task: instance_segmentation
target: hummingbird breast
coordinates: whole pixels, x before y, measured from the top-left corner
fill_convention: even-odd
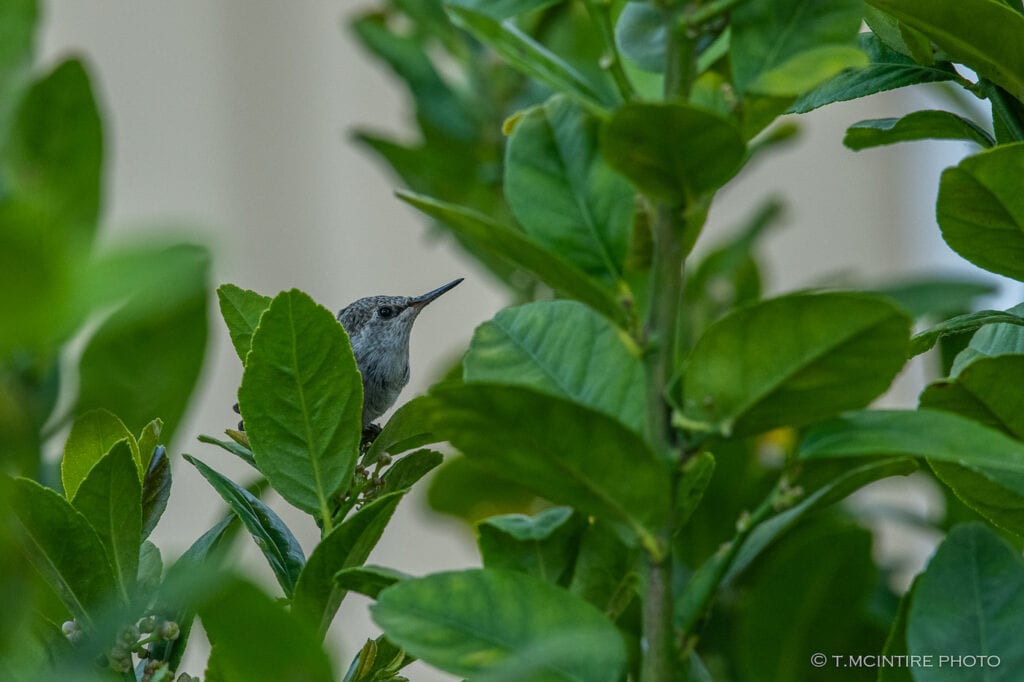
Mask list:
[[[410,376],[407,345],[402,349],[389,348],[385,345],[372,344],[368,347],[356,349],[355,356],[358,368],[362,376],[363,392],[363,411],[362,420],[364,428],[377,419],[396,402],[402,390],[408,383]]]

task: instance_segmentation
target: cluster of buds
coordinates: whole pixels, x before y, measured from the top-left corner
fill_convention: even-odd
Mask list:
[[[118,634],[115,642],[107,652],[99,656],[96,663],[102,667],[108,667],[115,672],[122,673],[131,671],[133,666],[133,654],[138,656],[140,660],[149,658],[150,651],[144,645],[159,641],[174,641],[180,636],[180,627],[175,621],[160,619],[154,615],[148,615],[137,622],[123,627]],[[76,620],[70,620],[62,624],[62,632],[71,644],[79,644],[84,638],[84,634]],[[146,663],[143,680],[147,682],[165,665],[162,661],[151,660]]]

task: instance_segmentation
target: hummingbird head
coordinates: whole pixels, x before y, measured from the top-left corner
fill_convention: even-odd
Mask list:
[[[407,339],[414,321],[423,308],[431,302],[460,283],[463,279],[459,278],[427,293],[415,297],[397,296],[374,296],[362,298],[348,305],[338,313],[337,317],[352,339],[354,347],[358,337],[378,338],[382,340],[388,338]]]

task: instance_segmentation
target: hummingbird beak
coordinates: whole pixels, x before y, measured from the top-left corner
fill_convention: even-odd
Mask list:
[[[425,294],[411,299],[408,305],[414,308],[418,311],[434,300],[453,288],[463,281],[464,278],[459,278]]]

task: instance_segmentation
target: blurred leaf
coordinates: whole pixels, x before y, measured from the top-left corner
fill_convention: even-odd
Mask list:
[[[126,441],[119,441],[90,471],[71,500],[75,509],[82,514],[99,536],[114,573],[115,580],[125,601],[134,594],[142,535],[142,489],[131,450]]]
[[[651,551],[655,551],[653,529],[660,526],[668,513],[669,498],[667,465],[652,452],[642,438],[609,417],[569,401],[518,387],[486,384],[469,384],[461,386],[438,386],[430,394],[438,401],[434,421],[435,432],[449,441],[477,465],[495,475],[517,483],[554,502],[570,505],[585,513],[622,524]]]
[[[427,663],[454,674],[483,680],[492,669],[534,663],[528,675],[510,679],[528,679],[537,682],[580,680],[614,682],[620,679],[626,663],[625,647],[617,630],[598,610],[564,590],[525,574],[484,569],[444,573],[403,581],[382,591],[370,612],[391,641]],[[565,646],[576,639],[582,647]],[[555,652],[549,644],[559,644]]]
[[[557,4],[563,0],[452,0],[446,4],[450,7],[462,7],[485,15],[497,20],[502,20]]]
[[[609,167],[598,151],[599,121],[566,96],[556,95],[543,105],[529,110],[518,120],[507,144],[505,160],[505,194],[510,208],[527,233],[543,246],[556,253],[565,254],[585,272],[612,281],[621,277],[635,211],[633,190],[629,183]]]
[[[362,384],[345,330],[330,311],[314,302],[308,295],[294,289],[278,295],[264,314],[254,335],[239,393],[239,404],[255,458],[260,470],[282,496],[293,505],[321,519],[329,529],[332,505],[329,498],[348,487],[356,464],[362,428]]]
[[[910,322],[902,311],[882,298],[862,293],[795,293],[735,310],[707,329],[682,368],[683,399],[679,405],[687,424],[728,435],[759,433],[780,425],[802,426],[844,410],[864,406],[885,391],[905,361]]]
[[[1018,47],[1024,43],[1024,16],[1002,3],[991,0],[868,0],[868,3],[888,13],[906,25],[924,34],[959,62],[1006,89],[1017,99],[1024,99],[1024,53]]]
[[[281,518],[255,496],[195,458],[185,454],[185,459],[196,467],[199,471],[221,496],[252,536],[255,542],[267,560],[286,596],[292,596],[296,583],[306,562],[301,546]]]
[[[951,657],[999,657],[999,667],[989,666],[968,671],[952,668],[915,668],[914,678],[923,682],[935,680],[1013,680],[1024,661],[1024,652],[1013,635],[1024,622],[1024,559],[991,530],[979,523],[955,527],[936,551],[925,571],[917,580],[907,621],[907,644],[910,655],[939,652]]]
[[[640,552],[623,544],[618,535],[610,525],[600,520],[591,521],[583,533],[569,588],[572,592],[597,607],[610,618],[617,619],[633,599],[640,579],[638,572]]]
[[[575,558],[585,519],[573,514],[573,509],[566,507],[553,507],[533,516],[510,514],[491,517],[477,524],[478,545],[484,567],[490,569],[505,569],[530,574],[552,583],[560,583]]]
[[[409,489],[427,474],[441,464],[444,458],[442,454],[432,450],[422,449],[397,458],[394,462],[383,474],[384,486],[381,490],[381,495]]]
[[[321,638],[325,635],[346,592],[335,583],[334,577],[340,570],[363,564],[380,538],[395,509],[406,491],[400,491],[376,498],[327,534],[316,547],[298,578],[292,598],[292,612],[313,626]]]
[[[684,205],[726,183],[738,170],[746,154],[746,147],[738,130],[727,120],[715,114],[682,104],[633,103],[618,108],[606,127],[602,148],[609,163],[633,182],[640,191],[658,200]]]
[[[911,340],[909,354],[912,357],[930,350],[942,337],[975,331],[984,326],[997,323],[1024,326],[1024,318],[1008,312],[989,310],[985,310],[954,317],[917,334]]]
[[[10,117],[23,89],[29,81],[34,49],[34,34],[39,12],[36,0],[6,0],[0,7],[0,146],[5,137]]]
[[[59,237],[79,249],[89,249],[100,212],[103,151],[102,125],[88,74],[80,60],[70,59],[62,62],[48,74],[33,84],[18,107],[9,136],[0,155],[0,202],[8,204],[2,209],[25,217],[38,231]]]
[[[882,653],[883,656],[909,656],[906,640],[906,631],[908,614],[917,582],[916,578],[900,600],[896,618],[893,622]],[[879,669],[878,673],[877,682],[913,682],[913,678],[909,667],[893,666]]]
[[[866,120],[855,123],[847,130],[843,143],[847,148],[857,151],[868,148],[903,142],[930,139],[968,141],[983,147],[991,147],[996,143],[987,132],[972,121],[947,111],[924,110],[914,112],[901,118],[890,118]]]
[[[201,607],[199,612],[212,644],[212,649],[205,679],[215,679],[225,682],[249,682],[253,680],[293,680],[305,682],[330,682],[334,679],[330,662],[310,628],[252,585],[236,580],[219,591]]]
[[[417,447],[438,441],[429,431],[429,420],[431,413],[431,406],[428,398],[421,396],[409,401],[397,409],[374,440],[364,459],[364,464],[376,462],[381,454],[397,455]]]
[[[94,626],[93,616],[99,613],[115,595],[115,582],[113,573],[99,537],[84,517],[57,493],[30,480],[18,478],[10,481],[9,496],[4,502],[24,534],[26,556],[42,577],[55,592],[83,629],[89,631]]]
[[[157,446],[154,451],[144,478],[142,492],[142,539],[147,538],[155,528],[166,508],[169,497],[172,480],[170,461],[163,446]]]
[[[438,201],[434,199],[400,191],[398,197],[434,218],[447,224],[453,231],[487,251],[492,252],[534,274],[557,292],[581,301],[621,325],[626,322],[626,313],[613,294],[607,289],[601,286],[558,254],[550,252],[521,233],[495,222],[488,217],[466,208]]]
[[[129,444],[137,467],[138,477],[142,477],[141,459],[138,455],[138,445],[133,435],[118,417],[106,410],[98,409],[84,413],[76,419],[66,442],[61,463],[61,477],[66,497],[73,500],[79,487],[93,467],[110,451],[117,442],[124,440]]]
[[[628,335],[584,305],[571,301],[542,301],[504,310],[477,328],[463,361],[465,382],[470,383],[504,383],[524,386],[573,401],[616,418],[639,434],[644,432],[647,414],[644,371],[640,350]],[[607,368],[615,368],[615,372],[603,371]]]
[[[477,466],[464,456],[452,456],[447,459],[431,479],[428,491],[428,503],[433,511],[454,516],[472,524],[497,514],[510,513],[525,513],[531,511],[536,501],[536,496],[524,486],[510,482]]]
[[[930,316],[947,317],[965,310],[970,310],[978,298],[994,294],[997,289],[994,285],[979,279],[964,278],[959,276],[915,278],[891,283],[874,289],[878,292],[894,299],[915,319]]]
[[[232,343],[243,365],[251,347],[252,336],[258,326],[261,315],[270,305],[272,298],[230,284],[224,284],[216,289],[221,313],[230,335]]]
[[[397,675],[397,671],[415,659],[410,657],[383,636],[374,639],[368,639],[351,664],[342,682],[408,682],[408,678]]]
[[[1005,145],[970,156],[942,173],[937,204],[937,218],[945,241],[960,255],[976,265],[992,272],[1024,281],[1024,198],[1016,181],[1024,172],[1024,143]],[[990,0],[983,0],[989,4],[996,4]],[[1023,23],[1024,17],[1017,15]]]
[[[615,40],[618,50],[644,71],[661,74],[665,68],[666,37],[668,20],[662,10],[653,3],[633,1],[625,3],[615,27]]]
[[[334,581],[337,587],[344,592],[355,592],[376,600],[380,591],[402,580],[409,579],[409,575],[396,570],[384,567],[367,565],[369,566],[357,566],[343,569],[334,576]]]
[[[861,0],[839,0],[822,4],[814,0],[747,0],[736,7],[731,14],[732,35],[730,56],[735,87],[739,93],[753,92],[773,96],[799,96],[846,69],[867,66],[868,58],[854,45],[862,15]]]
[[[144,469],[150,467],[155,456],[155,451],[160,442],[163,423],[162,419],[156,418],[147,424],[142,430],[137,440],[140,454],[140,461]]]
[[[900,54],[911,58],[916,62],[923,65],[933,65],[935,61],[935,56],[930,40],[921,33],[904,25],[893,17],[870,5],[864,5],[864,20],[875,36],[890,49]]]
[[[957,355],[951,371],[951,376],[956,376],[965,367],[980,357],[1008,354],[1024,354],[1024,327],[1014,324],[997,323],[984,326],[976,332],[965,349]],[[1024,302],[1005,311],[1024,318]]]
[[[791,113],[805,113],[831,103],[855,99],[890,90],[918,84],[955,80],[957,75],[951,64],[942,62],[927,66],[918,64],[912,59],[886,46],[878,36],[870,33],[861,33],[858,39],[860,48],[870,57],[870,63],[864,67],[840,73],[814,90],[803,95],[790,108]]]
[[[703,451],[690,458],[684,466],[675,491],[676,509],[674,523],[677,534],[687,522],[701,502],[715,470],[716,462],[714,456],[709,452]]]

